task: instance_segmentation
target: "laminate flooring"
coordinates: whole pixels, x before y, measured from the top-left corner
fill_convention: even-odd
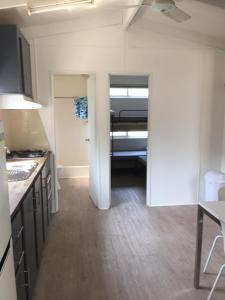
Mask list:
[[[223,254],[222,243],[218,245],[209,268],[209,274],[203,274],[201,281],[203,288],[199,290],[193,289],[193,280],[195,249],[196,225],[196,206],[183,206],[148,208],[145,205],[145,192],[143,181],[139,178],[131,175],[130,178],[114,178],[112,192],[112,208],[107,211],[101,211],[95,208],[88,196],[88,178],[61,180],[61,189],[59,195],[59,212],[54,215],[49,230],[48,239],[46,243],[34,293],[33,300],[178,300],[189,300],[206,299],[213,282],[221,264],[225,262],[225,255]],[[219,227],[206,217],[204,232],[203,255],[204,262],[211,243]],[[225,276],[223,276],[214,295],[214,299],[225,299]]]

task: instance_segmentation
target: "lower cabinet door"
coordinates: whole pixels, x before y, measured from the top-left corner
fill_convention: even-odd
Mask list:
[[[39,266],[41,259],[41,257],[43,249],[44,241],[43,222],[43,210],[42,195],[42,191],[41,180],[40,176],[39,176],[35,183],[35,198],[34,196],[35,202],[35,229],[36,243],[37,263]]]
[[[50,224],[51,219],[52,203],[52,177],[50,172],[47,178],[47,203],[48,217],[48,221]]]
[[[17,296],[17,300],[27,300],[27,286],[25,272],[25,268],[24,257],[22,253],[20,262],[16,275],[16,280]]]
[[[33,189],[31,189],[31,190],[28,194],[23,203],[23,213],[24,235],[24,239],[25,261],[25,269],[26,281],[28,285],[28,299],[30,300],[32,296],[32,293],[34,286],[36,278],[37,270],[36,249],[35,232],[34,214],[33,193]]]
[[[43,226],[44,236],[44,240],[48,239],[47,238],[48,228],[48,206],[47,195],[47,191],[45,186],[43,186],[42,189],[42,198],[43,202],[42,200],[43,206]]]

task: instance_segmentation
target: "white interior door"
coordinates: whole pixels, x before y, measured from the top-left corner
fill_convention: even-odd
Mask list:
[[[90,197],[96,206],[98,207],[98,194],[99,183],[98,160],[98,153],[97,149],[96,132],[96,120],[95,116],[96,98],[96,80],[95,75],[90,75],[87,82],[87,86],[88,106],[88,121],[89,143],[89,193]]]

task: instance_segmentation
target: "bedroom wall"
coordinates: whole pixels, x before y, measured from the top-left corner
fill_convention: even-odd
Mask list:
[[[122,30],[121,26],[110,26],[103,28],[87,29],[74,32],[35,38],[37,88],[39,99],[43,99],[43,103],[49,105],[50,109],[42,114],[43,123],[46,129],[51,146],[54,150],[54,139],[53,120],[51,114],[51,72],[65,72],[72,73],[77,72],[96,73],[96,126],[97,136],[96,140],[99,150],[99,177],[100,185],[98,198],[100,208],[109,208],[110,201],[109,153],[110,149],[109,136],[109,74],[150,74],[151,79],[150,128],[151,141],[149,149],[151,153],[151,163],[148,167],[151,176],[148,180],[148,188],[149,192],[147,196],[148,204],[153,206],[179,204],[196,203],[198,199],[200,173],[209,167],[220,168],[221,160],[221,141],[223,137],[223,126],[224,102],[222,98],[222,81],[224,84],[224,75],[222,71],[224,59],[224,52],[195,43],[151,32],[141,25],[135,24],[127,31]],[[41,33],[41,28],[33,32]]]

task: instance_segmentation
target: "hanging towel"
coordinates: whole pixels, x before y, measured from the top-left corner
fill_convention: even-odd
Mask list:
[[[74,103],[75,115],[76,117],[82,119],[87,119],[88,117],[88,101],[87,97],[77,97],[74,99]]]

